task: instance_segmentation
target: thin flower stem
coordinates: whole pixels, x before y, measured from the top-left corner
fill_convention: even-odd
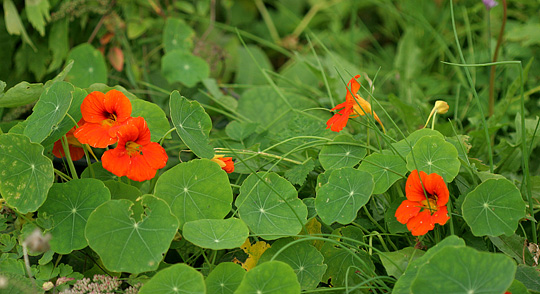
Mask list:
[[[66,174],[57,169],[54,169],[55,174],[56,174],[62,178],[63,180],[68,181],[72,180],[72,178]]]
[[[310,48],[315,57],[316,58],[319,69],[322,75],[326,90],[331,103],[332,109],[335,105],[335,102],[329,85],[328,80],[324,71],[324,69],[311,41],[311,39],[307,33],[306,37],[310,46]]]
[[[271,37],[274,42],[274,43],[279,44],[281,43],[279,35],[270,15],[269,14],[262,0],[255,0],[255,4],[265,23],[267,27]]]
[[[159,144],[161,145],[159,146],[162,146],[164,141],[166,137],[174,131],[176,130],[176,127],[173,128],[166,132],[160,140]]]
[[[76,170],[74,166],[73,161],[70,154],[69,147],[69,143],[68,143],[66,135],[65,135],[61,137],[61,142],[64,152],[65,157],[67,162],[73,179],[78,179],[77,171]]]

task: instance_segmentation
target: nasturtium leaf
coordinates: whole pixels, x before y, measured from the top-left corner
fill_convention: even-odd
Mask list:
[[[427,263],[420,267],[411,288],[412,293],[442,293],[503,293],[512,284],[516,270],[516,266],[512,259],[506,255],[487,252],[480,252],[472,248],[459,246],[447,246],[431,257]]]
[[[451,182],[459,172],[460,166],[460,162],[458,158],[458,153],[455,147],[451,144],[436,136],[425,136],[418,140],[407,157],[407,168],[411,171],[417,169],[417,170],[426,172],[427,174],[436,173],[443,177],[446,182]]]
[[[104,180],[103,182],[110,192],[110,199],[116,200],[121,199],[131,200],[134,204],[138,201],[139,197],[143,195],[141,191],[136,187],[117,180],[112,180]],[[139,205],[135,205],[131,207],[134,215],[141,215],[143,212],[143,207]]]
[[[14,86],[8,90],[4,93],[0,93],[0,107],[4,107],[8,108],[11,107],[15,107],[25,105],[33,102],[37,100],[45,89],[42,83],[33,83],[33,84],[23,81]]]
[[[202,274],[196,270],[185,264],[180,263],[171,266],[160,271],[141,287],[138,293],[141,294],[149,294],[153,293],[160,294],[176,294],[180,293],[199,294],[206,294],[206,288]]]
[[[444,136],[439,132],[434,130],[423,128],[425,129],[420,129],[415,131],[408,136],[407,140],[403,139],[397,142],[392,144],[393,148],[394,149],[405,158],[409,155],[411,149],[417,142],[420,138],[427,136],[435,136],[441,139],[444,139]],[[385,151],[390,153],[393,151]]]
[[[386,210],[384,216],[386,227],[387,227],[389,232],[393,234],[400,233],[409,232],[406,225],[401,223],[397,221],[395,214],[397,210],[397,209],[401,204],[403,200],[404,199],[397,198],[392,202]]]
[[[147,123],[149,129],[151,134],[151,142],[158,142],[170,129],[169,122],[164,111],[160,107],[153,103],[139,99],[131,100],[132,108],[132,117],[143,117]]]
[[[75,88],[73,92],[73,98],[70,106],[67,112],[69,116],[66,115],[61,122],[57,125],[53,126],[51,134],[42,142],[42,145],[45,146],[51,145],[58,140],[65,134],[73,127],[75,126],[75,122],[79,122],[82,117],[80,107],[84,99],[88,93],[84,90],[80,88]]]
[[[13,134],[0,134],[0,193],[8,205],[23,214],[35,211],[42,205],[46,198],[49,188],[52,186],[54,178],[54,168],[51,160],[43,155],[44,148],[39,144],[30,142],[29,138],[23,135]]]
[[[185,52],[190,52],[193,45],[193,38],[195,33],[191,27],[185,23],[182,19],[171,17],[167,18],[167,19],[163,33],[163,40],[162,40],[165,51],[167,53],[177,49],[181,50]]]
[[[306,205],[308,212],[307,218],[308,220],[316,216],[317,214],[315,206],[315,198],[312,197],[302,198],[303,203]]]
[[[328,268],[323,276],[322,280],[327,281],[331,278],[331,282],[334,287],[339,287],[347,285],[352,286],[364,282],[367,277],[371,276],[375,268],[370,256],[366,251],[352,248],[346,249],[338,247],[334,244],[329,242],[326,242],[321,250]]]
[[[61,81],[54,84],[42,93],[39,100],[33,109],[33,113],[26,119],[28,123],[24,131],[24,135],[28,136],[32,142],[41,143],[46,137],[50,135],[53,130],[58,128],[58,124],[63,120],[72,102],[74,87],[69,83]]]
[[[295,294],[300,293],[300,285],[292,268],[286,263],[279,261],[269,261],[271,262],[262,263],[246,273],[242,281],[237,289],[234,293],[239,294],[249,293],[266,294]]]
[[[49,191],[47,199],[39,210],[39,216],[50,216],[55,224],[51,231],[52,237],[50,244],[52,250],[60,254],[67,254],[74,250],[84,249],[88,244],[84,235],[84,231],[88,217],[98,206],[110,199],[110,192],[101,181],[94,179],[74,179],[68,182],[59,184],[54,184]]]
[[[424,255],[424,251],[411,247],[407,247],[397,251],[379,253],[380,258],[383,265],[388,275],[393,276],[399,278],[407,268],[408,265],[414,260]]]
[[[385,192],[398,180],[405,177],[407,171],[406,162],[402,158],[397,155],[375,153],[366,157],[362,162],[358,168],[358,170],[370,173],[373,177],[375,183],[373,191],[373,194],[380,194]]]
[[[178,229],[178,220],[170,211],[169,207],[165,201],[151,195],[144,195],[138,203],[134,203],[128,200],[111,200],[104,203],[94,210],[88,218],[85,233],[89,245],[100,257],[105,267],[110,271],[136,273],[155,270],[163,258],[163,254],[168,250],[172,240]],[[144,215],[134,215],[131,209],[131,205],[140,205],[144,207]]]
[[[525,217],[525,211],[526,207],[520,192],[516,186],[506,179],[490,179],[482,183],[467,195],[462,205],[463,217],[467,223],[471,228],[472,233],[476,236],[498,236],[503,234],[508,235],[512,235],[518,227],[518,223],[520,219]]]
[[[319,154],[319,160],[322,166],[325,170],[336,169],[344,167],[352,167],[359,163],[366,154],[366,150],[364,147],[358,146],[358,142],[348,135],[340,135],[335,137],[333,141],[322,148]]]
[[[226,294],[233,294],[240,284],[246,272],[240,265],[230,262],[222,262],[217,265],[207,277],[205,281],[206,285],[207,293]]]
[[[259,265],[272,259],[287,263],[295,271],[302,290],[308,290],[315,289],[318,285],[327,267],[323,262],[324,258],[322,254],[312,245],[307,242],[308,241],[296,243],[288,247],[279,254],[280,255],[274,256],[277,252],[293,240],[291,239],[280,239],[273,243],[271,247],[264,252],[259,261]]]
[[[186,240],[200,247],[216,250],[237,248],[241,246],[249,236],[249,229],[242,220],[234,218],[221,220],[217,219],[203,219],[186,222],[183,227],[182,234]]]
[[[240,189],[240,193],[235,202],[235,205],[238,209],[240,217],[248,226],[252,232],[267,240],[271,240],[276,239],[282,236],[298,234],[301,230],[303,225],[306,221],[307,213],[307,209],[303,202],[298,198],[296,190],[292,184],[275,173],[270,173],[266,174],[261,172],[257,174],[251,174],[243,183]],[[262,176],[263,182],[258,178]]]
[[[407,294],[411,293],[410,289],[418,274],[420,267],[429,262],[431,258],[437,253],[448,246],[453,247],[462,246],[460,247],[465,247],[465,241],[462,239],[454,235],[452,235],[444,239],[431,248],[422,256],[412,261],[408,266],[404,273],[399,278],[394,287],[392,293],[399,294]]]
[[[178,134],[182,140],[198,157],[211,159],[214,155],[214,150],[209,141],[209,134],[212,127],[212,122],[209,116],[201,105],[196,101],[190,101],[184,97],[181,96],[178,91],[173,91],[170,96],[170,113],[171,119]]]
[[[237,51],[238,57],[236,61],[235,76],[235,83],[239,84],[256,85],[264,85],[269,83],[261,70],[272,70],[272,65],[269,59],[262,49],[254,45],[250,45],[245,47],[239,46]]]
[[[333,171],[327,183],[318,190],[315,202],[315,206],[318,214],[324,223],[329,224],[336,222],[343,224],[351,223],[356,217],[358,210],[368,202],[372,193],[374,184],[372,176],[366,172],[348,167]]]
[[[81,175],[81,178],[94,178],[105,181],[109,180],[113,180],[118,181],[118,176],[115,175],[103,168],[102,163],[100,162],[96,162],[91,164],[85,169]]]
[[[203,219],[223,219],[230,211],[233,197],[229,179],[225,171],[220,168],[218,164],[206,159],[199,159],[181,163],[163,173],[159,178],[156,184],[155,191],[155,196],[164,200],[170,205],[172,213],[178,218],[182,227],[186,222]]]
[[[507,292],[509,292],[513,294],[530,294],[530,293],[525,285],[520,281],[516,279],[515,278],[512,284],[507,290]],[[516,277],[518,273],[516,271]],[[518,267],[518,272],[519,270],[519,265]]]
[[[73,48],[69,53],[67,59],[69,62],[72,58],[75,62],[72,69],[66,77],[66,81],[72,83],[75,87],[86,88],[95,83],[107,83],[107,70],[104,56],[96,49],[91,45],[87,43],[84,43]]]
[[[207,62],[203,59],[188,52],[177,49],[167,53],[162,57],[161,66],[162,73],[169,83],[179,82],[188,87],[194,87],[199,82],[209,77],[210,70]]]

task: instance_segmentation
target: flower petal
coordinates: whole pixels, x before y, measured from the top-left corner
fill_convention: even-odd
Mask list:
[[[352,112],[352,107],[350,108],[345,108],[340,111],[327,121],[327,128],[325,129],[331,128],[332,131],[336,132],[340,132],[346,125],[348,121],[349,117],[349,116]]]
[[[417,202],[415,202],[408,200],[404,200],[398,208],[395,214],[397,221],[403,224],[407,223],[411,218],[419,214],[421,208],[421,204]]]
[[[103,167],[104,168],[119,177],[125,176],[130,168],[131,158],[127,154],[127,153],[117,148],[105,151],[101,158]]]
[[[436,223],[438,223],[440,225],[444,225],[450,218],[448,215],[447,207],[445,206],[439,206],[439,208],[431,217],[431,222],[435,224]]]
[[[109,145],[113,144],[117,141],[117,137],[110,137],[109,132],[110,126],[106,125],[102,125],[97,123],[86,123],[74,131],[74,135],[78,140],[82,144],[88,144],[93,147],[100,148],[104,148]]]
[[[109,91],[105,94],[104,107],[108,113],[115,114],[116,116],[116,121],[123,122],[130,118],[132,110],[132,106],[130,100],[121,92],[114,89]]]
[[[154,142],[150,142],[149,144],[142,146],[142,156],[146,161],[151,168],[156,170],[165,167],[168,159],[166,152],[162,146]]]
[[[428,193],[433,195],[437,195],[437,206],[443,206],[447,204],[449,197],[449,191],[443,178],[439,175],[435,173],[426,176],[424,185]]]
[[[427,176],[425,172],[421,171],[420,172],[420,177],[418,172],[417,170],[413,170],[407,179],[405,189],[407,199],[412,201],[421,202],[422,200],[426,200],[426,196],[422,187],[423,182],[425,186],[426,181],[425,180],[426,176]],[[422,183],[419,178],[422,178]]]
[[[109,119],[106,115],[107,111],[104,105],[105,94],[98,91],[94,91],[87,95],[83,101],[81,105],[81,111],[83,119],[87,122],[94,123],[100,123],[104,120]]]
[[[407,227],[413,236],[417,236],[424,235],[429,231],[434,229],[434,224],[431,220],[431,215],[429,211],[430,210],[424,210],[414,217],[410,219],[408,223],[407,222]]]
[[[354,101],[354,95],[358,92],[361,87],[360,83],[357,81],[360,77],[360,75],[356,75],[356,76],[350,80],[347,85],[347,89],[346,100],[351,101],[351,100]]]
[[[137,128],[138,130],[138,136],[135,142],[136,143],[141,145],[145,145],[150,143],[151,138],[151,134],[147,124],[143,117],[136,117],[134,118],[130,118],[127,122],[127,124],[131,125]]]
[[[143,155],[136,155],[131,157],[131,161],[130,166],[127,173],[127,177],[132,180],[141,182],[143,181],[152,179],[155,175],[157,170],[151,167],[146,160]]]

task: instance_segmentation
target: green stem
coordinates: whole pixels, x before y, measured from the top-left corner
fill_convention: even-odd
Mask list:
[[[507,7],[506,0],[502,0],[503,12],[503,17],[501,26],[494,54],[492,58],[492,62],[496,62],[498,57],[500,47],[502,43],[507,17]],[[489,89],[489,98],[488,103],[489,107],[489,111],[488,115],[491,117],[494,112],[494,85],[496,65],[492,65],[490,72]],[[488,12],[488,25],[489,23],[489,10]],[[489,27],[488,30],[489,32]]]
[[[69,143],[68,143],[66,135],[65,135],[61,137],[61,141],[65,156],[73,179],[78,179],[78,176],[71,157],[69,149]]]

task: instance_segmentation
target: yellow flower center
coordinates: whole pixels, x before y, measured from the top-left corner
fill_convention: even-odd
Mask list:
[[[421,201],[422,206],[424,209],[428,209],[432,213],[436,212],[438,210],[438,206],[436,202],[436,199],[428,198],[428,199]]]
[[[135,152],[136,153],[139,155],[141,154],[141,145],[136,143],[132,141],[128,141],[126,144],[126,149],[128,156],[132,156]]]
[[[102,125],[112,126],[117,120],[117,118],[116,114],[112,113],[107,113],[105,116],[108,118],[102,121]]]

